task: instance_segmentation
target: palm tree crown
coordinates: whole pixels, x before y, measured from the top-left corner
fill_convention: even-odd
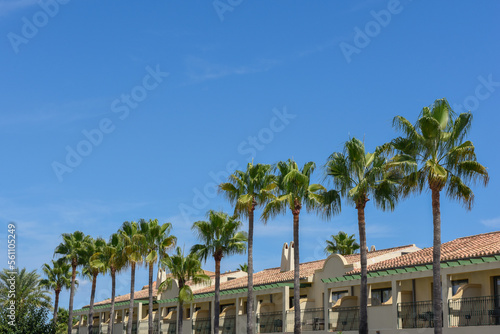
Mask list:
[[[326,240],[326,244],[325,251],[326,254],[333,254],[337,253],[343,255],[348,255],[356,253],[360,246],[356,241],[354,234],[350,235],[342,231],[338,231],[340,232],[336,235],[331,235],[331,240]]]

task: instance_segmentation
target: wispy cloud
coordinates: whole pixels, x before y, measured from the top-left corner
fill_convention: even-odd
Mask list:
[[[486,226],[488,227],[495,228],[500,228],[500,216],[495,218],[482,220],[481,219],[481,223]]]
[[[267,71],[279,63],[274,60],[261,60],[253,64],[247,65],[239,65],[235,66],[212,63],[199,57],[189,56],[186,60],[187,72],[190,82],[188,83],[199,83],[208,80],[212,80],[234,75],[243,75]]]
[[[34,5],[39,1],[35,0],[0,0],[0,16],[5,16],[15,11],[23,9]]]
[[[110,112],[107,104],[107,100],[103,98],[95,98],[76,101],[69,101],[65,103],[57,104],[49,104],[29,110],[9,111],[0,119],[0,127],[8,128],[19,125],[38,125],[43,124],[60,125],[100,116]]]

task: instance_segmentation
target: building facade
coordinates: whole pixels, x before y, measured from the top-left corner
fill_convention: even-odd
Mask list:
[[[443,300],[443,333],[500,333],[500,231],[456,239],[442,245],[441,277]],[[420,249],[413,244],[399,247],[368,252],[368,321],[370,332],[379,334],[433,333],[432,286],[432,248]],[[359,320],[360,270],[359,255],[340,255],[334,254],[325,259],[300,264],[300,288],[302,333],[357,333]],[[256,333],[293,333],[294,314],[293,305],[293,268],[293,242],[282,247],[280,266],[254,273],[254,296]],[[246,333],[247,276],[245,272],[237,271],[222,274],[220,301],[220,334]],[[184,306],[183,334],[212,334],[214,307],[214,283],[208,286],[193,286],[195,299]],[[93,322],[96,333],[106,333],[109,322],[114,321],[114,334],[125,334],[130,295],[117,297],[114,316],[110,316],[110,299],[95,304]],[[154,315],[155,333],[175,334],[177,325],[177,288],[156,295],[156,281],[154,287]],[[135,306],[133,318],[133,333],[148,333],[148,286],[135,293]],[[87,334],[88,306],[74,312],[81,320],[73,327],[73,333]],[[164,280],[166,275],[161,270],[158,274],[158,281]]]

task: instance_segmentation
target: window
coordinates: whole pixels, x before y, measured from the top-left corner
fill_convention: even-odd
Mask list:
[[[468,279],[465,279],[461,280],[453,280],[451,281],[452,289],[452,295],[455,295],[460,287],[464,285],[468,284]]]
[[[343,297],[348,295],[348,291],[334,291],[336,292],[332,292],[331,298],[331,302],[334,304],[340,299]]]
[[[380,289],[373,289],[372,292],[371,296],[372,306],[377,306],[382,304],[386,302],[391,298],[392,294],[392,289],[390,288],[384,288]]]

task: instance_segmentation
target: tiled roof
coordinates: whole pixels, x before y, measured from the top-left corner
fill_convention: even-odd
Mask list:
[[[145,285],[142,289],[138,291],[134,291],[134,300],[147,299],[149,298],[149,285]],[[120,296],[116,296],[115,299],[115,303],[126,301],[130,300],[130,294],[131,293]],[[95,303],[94,306],[97,306],[111,303],[111,298]],[[156,285],[157,281],[153,282],[153,299],[156,299],[158,288],[157,290]],[[90,307],[89,306],[89,305],[84,306],[84,308]]]
[[[447,261],[465,259],[475,258],[484,256],[500,254],[500,231],[459,238],[448,242],[441,245],[441,261]],[[388,260],[379,262],[368,266],[368,272],[381,270],[401,268],[405,267],[428,264],[432,264],[433,251],[433,247],[429,247],[421,250]],[[350,275],[359,273],[361,269],[356,269],[345,274]]]
[[[267,269],[253,274],[253,282],[254,286],[267,284],[294,281],[294,270],[281,272],[279,267]],[[323,268],[326,259],[314,261],[300,264],[300,277],[305,278],[313,275],[316,270]],[[225,290],[241,288],[248,286],[248,277],[242,277],[237,279],[221,283],[220,290]],[[407,245],[398,247],[383,249],[378,251],[368,252],[368,259],[387,254],[392,252],[404,250],[404,249],[414,247],[414,245]],[[349,264],[352,264],[360,261],[360,255],[358,254],[344,256]],[[200,294],[214,291],[215,287],[214,285],[195,291],[195,294]]]

